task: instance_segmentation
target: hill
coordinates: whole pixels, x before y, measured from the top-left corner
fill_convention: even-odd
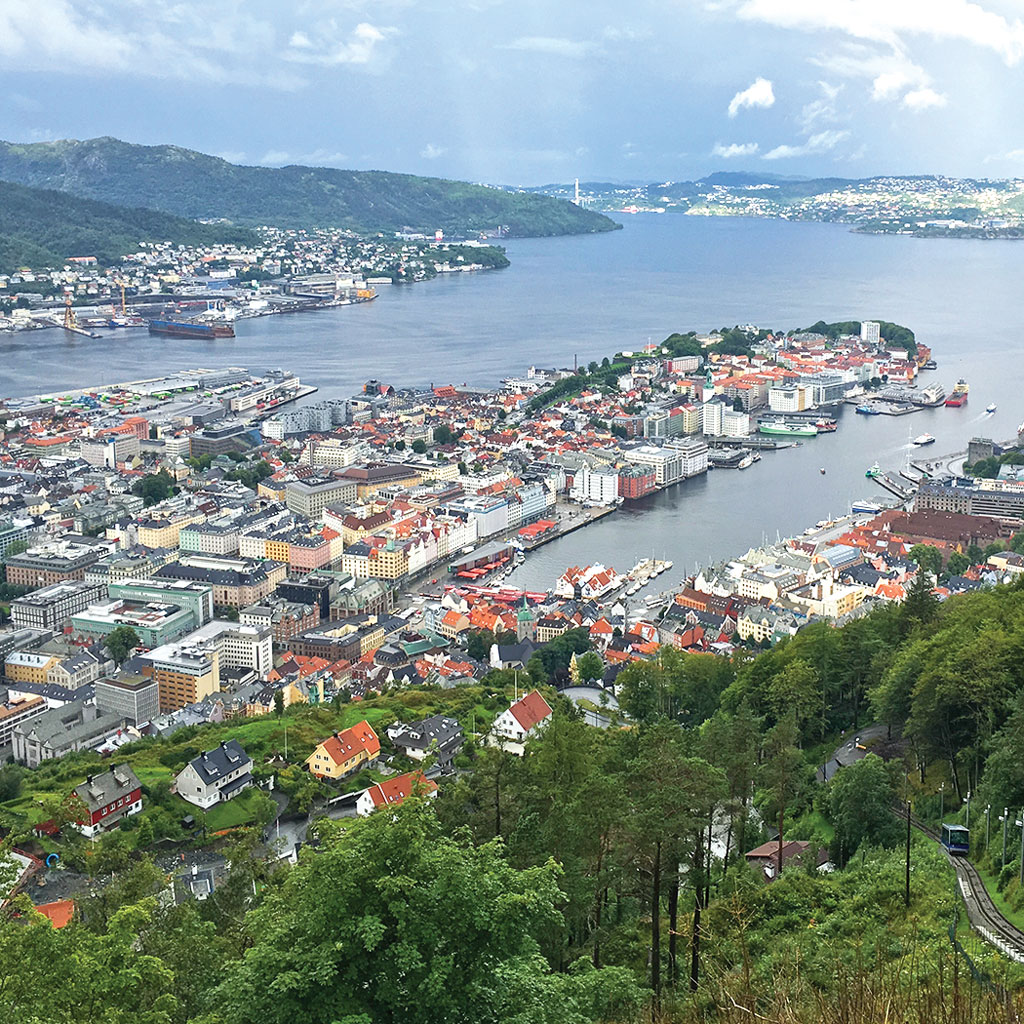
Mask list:
[[[448,234],[506,226],[512,236],[541,236],[608,231],[618,227],[609,217],[548,196],[516,192],[448,180],[377,171],[358,171],[300,166],[273,168],[236,165],[216,157],[170,145],[140,146],[109,138],[25,144],[0,142],[0,178],[34,187],[55,189],[86,198],[144,206],[188,218],[226,218],[237,224],[305,228],[334,227],[362,231],[396,231],[406,227],[429,233],[440,227]]]
[[[226,242],[258,244],[258,236],[252,231],[227,225],[206,225],[149,209],[131,208],[80,198],[49,189],[31,188],[0,180],[0,272],[9,272],[22,266],[60,266],[71,256],[95,256],[103,264],[113,263],[127,253],[138,250],[140,241],[167,241],[177,244],[199,245]]]

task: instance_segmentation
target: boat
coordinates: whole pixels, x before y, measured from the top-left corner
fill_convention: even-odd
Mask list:
[[[967,395],[969,391],[969,386],[966,380],[962,376],[957,382],[953,389],[953,395],[962,394]]]
[[[947,397],[945,390],[941,384],[936,383],[930,385],[919,394],[915,394],[910,398],[913,404],[921,406],[937,406],[943,403]]]
[[[881,415],[880,410],[873,406],[869,405],[860,405],[856,407],[856,413],[862,415],[871,415],[869,416]]]
[[[867,500],[853,502],[850,510],[854,513],[865,513],[878,514],[881,510],[882,506],[878,503]]]
[[[921,368],[927,370],[933,370],[937,369],[937,362],[933,359],[928,359]]]
[[[825,467],[821,467],[819,471],[821,475],[826,475],[826,469]]]
[[[967,394],[963,393],[957,394],[955,393],[945,400],[945,406],[950,407],[961,407],[967,404]]]
[[[813,437],[817,435],[818,429],[813,423],[795,424],[780,420],[772,422],[759,424],[758,432],[767,435],[797,437]]]
[[[190,337],[203,339],[226,338],[236,337],[233,325],[226,323],[211,324],[185,321],[157,319],[149,321],[148,328],[150,333],[182,337]]]
[[[925,446],[934,443],[936,439],[932,434],[924,433],[915,438],[912,443],[916,446]]]
[[[881,475],[882,471],[878,463],[876,461],[865,473],[865,477],[872,479]]]
[[[823,418],[816,421],[815,424],[819,432],[832,432],[837,430],[837,420],[827,418]]]
[[[985,410],[986,413],[991,414],[996,411],[997,407],[995,403],[990,403]]]
[[[737,466],[738,469],[743,470],[748,469],[753,463],[753,457],[749,453],[743,457]]]

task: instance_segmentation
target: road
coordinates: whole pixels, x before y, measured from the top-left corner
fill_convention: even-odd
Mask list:
[[[869,745],[870,741],[885,736],[887,732],[887,726],[879,724],[869,726],[859,730],[852,730],[846,737],[841,745],[836,748],[828,762],[817,770],[816,777],[819,783],[831,780],[839,768],[848,765],[865,757],[871,751],[862,748]]]

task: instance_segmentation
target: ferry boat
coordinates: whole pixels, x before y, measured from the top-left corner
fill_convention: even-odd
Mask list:
[[[929,445],[935,442],[936,438],[932,435],[928,433],[925,433],[915,438],[912,443],[916,446],[922,446]]]
[[[870,479],[876,478],[882,474],[882,471],[877,461],[866,471],[865,476]]]
[[[864,513],[877,514],[881,512],[882,506],[878,503],[867,500],[853,502],[850,510],[854,513]]]
[[[856,413],[862,415],[871,415],[869,416],[881,415],[880,410],[873,406],[864,404],[866,405],[860,405],[856,407]]]
[[[812,423],[799,424],[787,423],[782,420],[759,424],[758,433],[775,436],[800,437],[815,437],[819,429]]]
[[[915,394],[911,399],[913,404],[921,406],[937,406],[943,403],[947,396],[945,390],[941,384],[936,383],[930,385],[919,394]]]

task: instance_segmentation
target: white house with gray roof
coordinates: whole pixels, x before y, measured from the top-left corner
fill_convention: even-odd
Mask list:
[[[176,777],[174,787],[177,794],[187,801],[201,808],[206,809],[234,797],[253,784],[251,773],[253,762],[236,740],[230,740],[211,750],[202,753],[186,765]]]

